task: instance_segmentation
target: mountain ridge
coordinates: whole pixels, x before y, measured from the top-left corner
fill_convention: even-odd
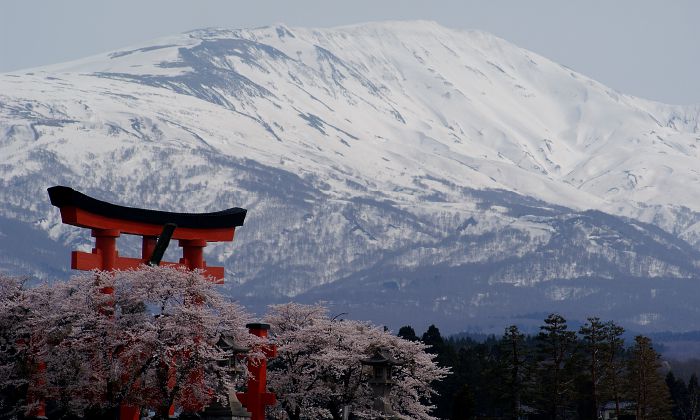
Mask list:
[[[339,307],[359,304],[342,298],[355,294],[354,283],[414,299],[423,292],[422,307],[452,307],[439,313],[457,331],[460,315],[476,325],[517,312],[532,311],[531,305],[517,301],[518,293],[555,306],[562,295],[573,315],[582,317],[581,302],[634,292],[632,285],[664,280],[693,291],[700,241],[700,199],[689,193],[700,187],[697,170],[700,107],[665,105],[621,94],[569,69],[480,31],[455,31],[427,22],[390,22],[321,29],[292,28],[282,25],[249,30],[202,29],[58,65],[0,75],[0,215],[6,220],[0,229],[21,237],[23,228],[2,228],[17,223],[48,236],[50,253],[61,247],[90,248],[88,235],[63,225],[45,197],[45,188],[60,183],[114,203],[173,211],[213,211],[236,206],[249,208],[249,216],[233,244],[207,247],[208,258],[226,265],[230,292],[249,300],[330,299]],[[662,282],[644,312],[629,305],[608,303],[605,310],[632,323],[647,328],[667,328],[682,317],[665,315],[667,301],[677,295]],[[446,286],[460,292],[438,295],[418,279],[443,266]],[[31,267],[31,255],[7,252],[5,267]],[[33,274],[58,276],[65,267],[43,268]],[[397,305],[396,314],[416,316],[410,306]],[[502,307],[495,296],[523,305],[519,308]],[[687,316],[697,310],[688,302],[678,308]],[[608,286],[586,287],[584,279],[592,279]],[[366,305],[381,309],[382,305],[363,295]],[[677,322],[680,329],[694,327],[692,321]],[[134,246],[125,238],[124,253]]]

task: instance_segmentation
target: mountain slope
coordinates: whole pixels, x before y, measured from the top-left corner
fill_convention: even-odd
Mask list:
[[[280,26],[248,30],[201,29],[123,50],[18,74],[0,74],[0,215],[44,233],[59,246],[88,246],[89,238],[76,229],[63,226],[45,196],[45,187],[62,183],[112,202],[167,210],[210,211],[233,206],[249,208],[249,217],[234,243],[207,248],[208,258],[226,264],[232,294],[263,302],[295,296],[301,299],[332,299],[341,307],[359,303],[345,297],[387,287],[399,298],[405,285],[424,283],[433,271],[448,270],[451,280],[443,285],[461,299],[447,311],[436,286],[420,286],[420,307],[438,308],[435,317],[451,317],[455,330],[462,321],[484,326],[486,320],[564,301],[573,312],[599,298],[649,287],[648,281],[680,281],[695,288],[700,232],[700,196],[697,170],[700,108],[663,105],[620,94],[571,70],[482,32],[450,30],[429,22],[389,22],[320,30]],[[656,329],[681,318],[664,314],[669,296],[620,314],[630,322]],[[531,301],[520,308],[495,299],[487,306],[481,296],[504,286],[515,303],[529,295]],[[570,281],[589,292],[551,292]],[[397,305],[393,313],[408,315],[415,311],[408,305]],[[603,308],[612,316],[621,305],[613,302]],[[600,282],[600,287],[587,288],[587,281]],[[363,295],[361,302],[382,306]]]

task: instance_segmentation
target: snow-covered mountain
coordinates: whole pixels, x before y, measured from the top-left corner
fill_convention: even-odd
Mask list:
[[[249,30],[201,29],[73,62],[0,75],[0,265],[11,271],[63,277],[70,247],[90,248],[90,237],[78,229],[61,225],[57,210],[49,205],[45,188],[60,183],[105,200],[133,206],[182,211],[212,211],[240,205],[250,212],[234,243],[207,247],[207,258],[226,266],[228,291],[243,302],[258,305],[283,299],[328,300],[339,310],[393,325],[437,323],[447,330],[501,328],[509,322],[540,322],[547,311],[559,310],[578,320],[592,313],[650,330],[697,328],[698,307],[691,297],[700,290],[697,268],[700,261],[700,107],[669,106],[618,93],[576,72],[484,32],[450,30],[431,22],[386,22],[326,29],[289,28],[283,25]],[[131,243],[126,237],[119,249],[128,255]]]

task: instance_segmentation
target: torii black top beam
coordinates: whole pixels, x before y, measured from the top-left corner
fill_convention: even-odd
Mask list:
[[[122,206],[99,200],[84,194],[69,187],[61,186],[55,186],[48,189],[51,204],[59,208],[68,207],[75,207],[105,217],[155,225],[163,226],[167,223],[173,223],[182,228],[208,229],[215,228],[226,228],[242,226],[246,216],[247,210],[236,207],[216,212],[204,213],[183,213],[159,211]]]

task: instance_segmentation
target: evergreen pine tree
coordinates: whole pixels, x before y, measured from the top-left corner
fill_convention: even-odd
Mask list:
[[[430,325],[428,329],[423,334],[421,340],[423,343],[430,346],[425,351],[436,355],[436,360],[439,366],[450,368],[454,373],[455,359],[454,349],[448,342],[446,343],[439,330],[435,325]],[[433,402],[436,404],[437,408],[433,414],[440,418],[449,418],[452,411],[453,397],[462,384],[458,375],[452,374],[436,385],[437,396],[433,398]]]
[[[688,390],[683,380],[676,378],[671,370],[666,376],[665,380],[666,384],[669,389],[672,406],[672,414],[674,419],[685,420],[689,417],[686,414],[689,405]]]
[[[601,402],[600,393],[600,385],[602,377],[602,366],[604,361],[605,329],[603,324],[598,317],[589,317],[586,324],[580,327],[579,333],[583,339],[583,346],[587,359],[590,388],[590,399],[587,404],[595,417],[599,410]]]
[[[700,386],[698,383],[698,379],[697,374],[693,373],[690,378],[688,384],[687,389],[686,410],[685,408],[686,419],[691,420],[700,420]]]
[[[540,332],[537,337],[537,349],[538,355],[536,405],[540,412],[548,418],[555,420],[569,418],[569,413],[573,399],[574,379],[575,370],[573,356],[575,349],[576,339],[575,332],[568,330],[565,318],[558,314],[550,314],[545,321],[545,325],[540,327]]]
[[[409,325],[407,325],[400,328],[397,335],[402,338],[409,341],[419,341],[419,339],[416,334],[414,329]]]
[[[635,404],[637,420],[663,420],[672,418],[669,390],[660,371],[661,366],[659,354],[652,347],[651,339],[644,336],[636,336],[628,367],[627,386],[632,392],[632,399]]]
[[[505,332],[500,341],[500,372],[502,388],[502,398],[507,401],[506,410],[509,418],[516,419],[520,418],[522,411],[521,409],[523,390],[525,386],[526,376],[527,349],[524,342],[525,336],[519,330],[517,326],[511,325],[505,329]]]
[[[423,333],[421,341],[425,344],[431,346],[431,348],[427,350],[432,353],[439,353],[439,352],[444,344],[444,340],[441,335],[439,329],[434,325],[430,325],[428,329]]]
[[[604,344],[603,349],[602,365],[603,375],[600,388],[600,392],[602,399],[613,402],[615,406],[616,417],[621,417],[621,404],[624,392],[623,385],[623,377],[626,365],[624,354],[624,339],[621,337],[624,332],[624,328],[616,324],[612,320],[603,325]]]
[[[467,383],[454,395],[452,407],[453,406],[450,420],[470,420],[475,418],[476,412],[476,402],[473,390]]]

